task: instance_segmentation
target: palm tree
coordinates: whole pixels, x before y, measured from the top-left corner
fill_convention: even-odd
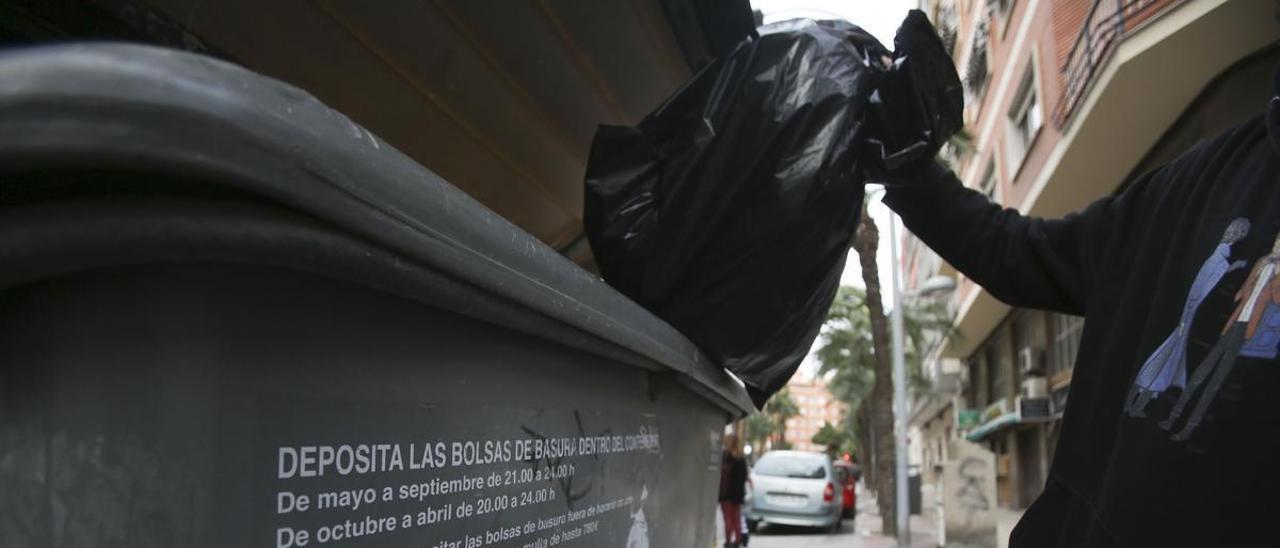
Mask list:
[[[772,397],[765,406],[764,412],[772,418],[774,422],[777,439],[773,446],[777,449],[786,449],[791,446],[786,440],[786,421],[799,414],[799,410],[791,396],[788,389],[784,388]]]
[[[861,421],[869,432],[864,433],[865,445],[874,451],[870,470],[882,519],[882,531],[889,535],[896,535],[896,522],[894,511],[895,478],[893,472],[894,454],[891,363],[889,349],[889,329],[881,298],[881,288],[876,260],[879,238],[878,229],[869,214],[864,200],[862,208],[860,225],[852,245],[858,256],[865,288],[865,305],[871,338],[873,380],[867,404],[859,407]]]
[[[853,451],[852,442],[848,431],[840,426],[834,425],[830,422],[825,422],[811,438],[811,442],[824,447],[826,452],[833,458],[838,458],[839,453]]]
[[[756,412],[752,414],[745,420],[743,440],[757,449],[762,449],[766,440],[770,439],[776,431],[776,426],[772,417],[763,413]]]
[[[827,376],[832,395],[846,403],[848,411],[843,430],[853,433],[867,484],[877,491],[884,529],[889,534],[894,534],[894,456],[891,355],[889,349],[889,330],[880,295],[881,288],[875,258],[878,245],[878,230],[864,205],[862,220],[853,244],[862,268],[865,290],[846,286],[840,288],[831,306],[816,355],[820,362],[819,374]],[[929,334],[956,337],[950,316],[943,305],[908,307],[903,302],[905,355],[910,389],[917,394],[930,389],[921,369]]]

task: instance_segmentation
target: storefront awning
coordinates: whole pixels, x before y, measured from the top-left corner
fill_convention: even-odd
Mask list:
[[[975,442],[979,441],[989,435],[1006,427],[1018,424],[1021,420],[1019,414],[1015,412],[1009,412],[1001,415],[977,426],[965,436],[967,440]]]

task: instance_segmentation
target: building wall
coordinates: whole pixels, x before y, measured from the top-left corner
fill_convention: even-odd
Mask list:
[[[1061,96],[1060,42],[1066,38],[1054,30],[1058,27],[1069,28],[1071,20],[1055,26],[1055,16],[1080,19],[1091,3],[1086,1],[1032,0],[1012,1],[1007,12],[991,11],[983,0],[935,0],[930,3],[936,14],[939,6],[950,3],[961,15],[956,19],[959,26],[954,54],[957,67],[966,81],[966,89],[980,91],[966,93],[965,126],[972,139],[970,150],[952,163],[965,185],[980,189],[989,169],[993,171],[996,181],[995,196],[999,202],[1015,207],[1027,197],[1034,179],[1044,166],[1053,148],[1062,137],[1061,131],[1048,122],[1053,106]],[[1038,99],[1040,127],[1027,144],[1024,159],[1016,162],[1011,156],[1009,113],[1018,98],[1019,85],[1028,73],[1033,74],[1032,86]],[[968,77],[967,70],[980,40],[978,31],[985,24],[987,72],[985,84],[979,85]],[[954,299],[962,303],[978,286],[961,276]]]
[[[1043,311],[1016,309],[999,325],[967,360],[970,380],[965,389],[967,404],[972,409],[983,410],[1004,404],[1005,409],[1014,409],[1019,398],[1038,398],[1051,397],[1049,378],[1066,371],[1068,375],[1072,364],[1069,358],[1075,355],[1083,323],[1080,319]],[[1056,419],[1045,423],[1029,422],[996,432],[982,441],[997,455],[997,502],[1002,506],[1013,508],[1026,508],[1041,491],[1051,460],[1051,450],[1056,441]],[[1030,390],[1023,383],[1034,378],[1044,379],[1043,389]],[[1059,388],[1064,394],[1069,388],[1069,376],[1067,382]],[[1026,367],[1026,359],[1019,356],[1031,356],[1030,367]],[[999,383],[993,381],[997,377],[1004,380]]]
[[[1064,97],[1067,83],[1063,70],[1096,2],[1089,0],[930,0],[929,7],[940,29],[954,24],[954,57],[961,74],[965,75],[979,30],[985,23],[988,35],[986,84],[975,92],[971,77],[966,79],[966,129],[973,139],[969,151],[947,157],[966,186],[982,190],[988,166],[992,166],[996,181],[990,197],[1007,208],[1031,208],[1033,184],[1045,175],[1055,153],[1070,143],[1051,118]],[[991,410],[990,416],[998,416],[1001,399],[1015,410],[1018,397],[1048,397],[1058,417],[1066,405],[1083,319],[1044,312],[1014,309],[981,333],[963,333],[971,341],[966,347],[960,394],[945,395],[953,404],[923,408],[938,409],[933,416],[913,417],[913,430],[927,482],[930,469],[947,456],[936,448],[968,431],[958,424],[962,415]],[[1162,120],[1170,126],[1139,162],[1129,177],[1106,185],[1089,185],[1092,200],[1123,189],[1130,179],[1171,159],[1198,140],[1208,138],[1262,110],[1269,92],[1270,73],[1280,62],[1280,53],[1274,46],[1222,69],[1181,116]],[[1026,508],[1041,491],[1058,439],[1059,424],[1053,416],[1045,422],[1026,422],[1000,429],[979,441],[996,455],[997,499],[1002,508]],[[948,304],[954,313],[980,289],[907,234],[904,261],[907,289],[939,272],[957,276],[957,288]],[[1019,103],[1018,86],[1031,70],[1042,122],[1027,146],[1023,161],[1011,163],[1013,123],[1009,115]],[[1156,23],[1161,16],[1192,2],[1171,0],[1136,0],[1125,14],[1124,30],[1136,33]],[[1058,165],[1046,183],[1050,188],[1073,189],[1079,182],[1057,179],[1052,175],[1070,170]],[[1007,15],[987,10],[987,2],[1010,5]],[[1033,363],[1029,371],[1017,365],[1024,348]],[[1097,15],[1116,10],[1117,3],[1102,1]],[[1023,383],[1037,377],[1043,383]],[[1118,118],[1116,124],[1132,123]]]
[[[845,413],[845,405],[834,398],[828,390],[826,381],[820,378],[795,379],[786,386],[799,411],[797,416],[787,420],[786,439],[794,450],[820,452],[826,449],[811,442],[812,438],[825,422],[839,427]]]
[[[920,470],[925,483],[934,483],[943,473],[943,467],[950,457],[951,453],[949,442],[953,437],[955,427],[954,406],[948,404],[938,415],[925,421],[919,427],[919,433],[914,441],[920,445]]]

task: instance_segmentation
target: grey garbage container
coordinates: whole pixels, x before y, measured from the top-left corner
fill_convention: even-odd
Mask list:
[[[73,45],[3,53],[0,69],[0,546],[419,546],[706,546],[712,542],[720,431],[751,407],[742,388],[670,327],[352,122],[295,88],[211,59],[135,45]]]

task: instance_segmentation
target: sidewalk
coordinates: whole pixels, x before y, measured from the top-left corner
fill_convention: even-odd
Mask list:
[[[859,484],[858,491],[858,514],[854,524],[857,534],[860,548],[892,548],[897,547],[896,539],[881,534],[881,519],[874,494]],[[933,518],[933,509],[927,505],[922,515],[910,515],[911,544],[909,548],[937,548],[936,527]]]

